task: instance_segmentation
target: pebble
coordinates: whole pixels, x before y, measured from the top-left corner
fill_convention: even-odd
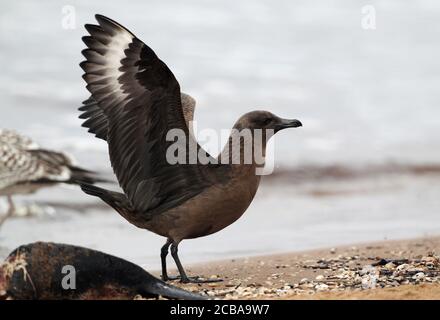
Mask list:
[[[391,263],[388,263],[384,266],[386,269],[390,269],[391,270],[395,268],[396,266],[394,263],[390,262]]]
[[[396,270],[398,271],[402,271],[406,270],[410,268],[410,265],[408,264],[402,264],[398,266],[397,266]]]
[[[307,283],[309,280],[306,278],[302,278],[304,279],[301,279],[299,283],[302,284]]]
[[[413,276],[412,279],[417,280],[421,280],[425,278],[425,274],[423,272],[419,272]]]
[[[315,288],[318,292],[323,291],[327,291],[329,288],[329,286],[325,284],[317,284],[315,287]]]
[[[318,273],[319,269],[325,268],[322,273],[311,279],[303,278],[296,284],[290,279],[288,283],[283,279],[287,276],[295,278],[298,274],[286,273],[271,273],[263,284],[255,282],[242,287],[239,283],[216,287],[211,287],[204,292],[211,297],[231,299],[238,299],[246,297],[254,298],[263,297],[267,298],[301,294],[314,294],[318,292],[351,290],[355,291],[366,290],[374,288],[397,287],[401,285],[436,282],[440,282],[440,258],[434,255],[426,255],[416,259],[404,259],[404,255],[397,259],[387,259],[380,257],[372,258],[377,262],[372,265],[363,263],[368,257],[338,255],[329,259],[309,260],[297,262],[294,267],[302,267]],[[200,292],[200,287],[194,286],[186,289]],[[269,280],[277,279],[275,283]],[[241,280],[246,284],[246,279]],[[280,264],[274,267],[283,266]],[[215,275],[210,277],[215,278]]]

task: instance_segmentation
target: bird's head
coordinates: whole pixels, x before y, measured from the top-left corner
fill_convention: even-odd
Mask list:
[[[270,138],[278,131],[288,128],[300,127],[302,124],[299,120],[293,119],[283,119],[267,111],[252,111],[241,116],[234,126],[230,136],[229,141],[224,150],[227,150],[222,153],[222,157],[227,157],[236,163],[263,164],[266,153],[266,145]],[[240,150],[240,153],[234,154],[234,146],[236,150]]]
[[[222,160],[225,159],[231,160],[235,164],[255,164],[260,165],[264,164],[266,153],[266,145],[270,138],[277,132],[283,129],[303,126],[301,122],[295,119],[283,119],[267,111],[252,111],[241,116],[235,124],[231,132],[228,142],[220,156]]]
[[[279,117],[268,111],[253,111],[245,114],[238,120],[234,127],[234,128],[238,130],[249,129],[254,130],[256,129],[271,130],[275,133],[281,130],[288,128],[293,128],[302,126],[302,124],[299,120],[293,119],[284,119]]]

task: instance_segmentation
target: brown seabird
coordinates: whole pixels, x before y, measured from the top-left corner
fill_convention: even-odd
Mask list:
[[[90,35],[82,38],[88,48],[82,52],[86,60],[79,64],[85,72],[83,77],[92,96],[83,103],[81,118],[87,119],[83,125],[91,132],[108,143],[111,164],[124,194],[85,184],[81,187],[86,193],[99,197],[135,226],[147,229],[168,239],[161,250],[162,278],[166,280],[172,279],[167,275],[166,258],[169,248],[179,271],[181,282],[202,282],[201,278],[191,278],[187,276],[178,256],[178,245],[183,240],[205,236],[216,232],[235,222],[245,211],[251,202],[258,188],[260,177],[255,171],[259,165],[254,158],[248,164],[242,155],[237,156],[232,152],[234,135],[216,160],[198,145],[189,127],[194,111],[194,100],[180,91],[179,83],[168,68],[149,47],[119,23],[101,15],[95,15],[99,25],[84,25]],[[282,119],[266,111],[253,111],[242,116],[234,126],[234,132],[250,131],[255,143],[254,133],[261,129],[276,132],[284,128],[301,126],[301,121]],[[195,143],[198,152],[202,151],[208,159],[208,164],[187,162],[172,164],[167,160],[166,153],[172,143],[165,138],[171,129],[180,129],[185,135],[185,149]],[[269,135],[263,137],[261,145],[253,145],[264,153]],[[239,150],[244,151],[244,139],[239,139]]]
[[[93,183],[100,181],[93,172],[86,170],[74,165],[73,160],[65,154],[40,148],[37,144],[27,137],[19,134],[12,130],[4,129],[0,129],[0,196],[6,196],[8,200],[9,208],[6,214],[0,217],[0,227],[6,219],[14,214],[15,207],[11,196],[18,194],[29,194],[34,192],[41,188],[55,185],[61,183],[75,184],[84,183]]]

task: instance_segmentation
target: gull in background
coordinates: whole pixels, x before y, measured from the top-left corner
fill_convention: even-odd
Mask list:
[[[63,153],[40,148],[37,144],[28,137],[19,134],[12,130],[4,129],[0,129],[0,197],[3,196],[7,198],[9,207],[6,213],[0,216],[0,226],[10,217],[14,214],[16,209],[12,197],[18,194],[30,194],[35,192],[41,188],[53,186],[62,183],[72,184],[89,183],[93,184],[98,181],[102,181],[92,172],[75,165],[73,159]]]

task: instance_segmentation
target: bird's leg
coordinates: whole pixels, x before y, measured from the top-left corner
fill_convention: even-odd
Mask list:
[[[161,254],[162,274],[162,280],[166,281],[177,280],[181,279],[181,276],[168,276],[167,271],[166,263],[166,259],[170,245],[173,243],[171,239],[168,239],[164,246],[161,249]]]
[[[0,217],[0,226],[10,217],[14,214],[15,210],[15,206],[12,200],[12,198],[11,196],[7,196],[7,199],[9,207],[8,210],[4,216]]]
[[[162,275],[162,279],[165,281],[171,280],[167,273],[166,260],[168,253],[169,246],[171,245],[172,241],[171,239],[167,239],[166,243],[162,246],[161,251],[161,257]]]
[[[188,277],[182,265],[178,256],[178,243],[173,242],[171,245],[171,254],[175,262],[177,267],[180,274],[180,282],[185,283],[201,283],[218,282],[223,280],[221,279],[202,279],[199,277]]]

